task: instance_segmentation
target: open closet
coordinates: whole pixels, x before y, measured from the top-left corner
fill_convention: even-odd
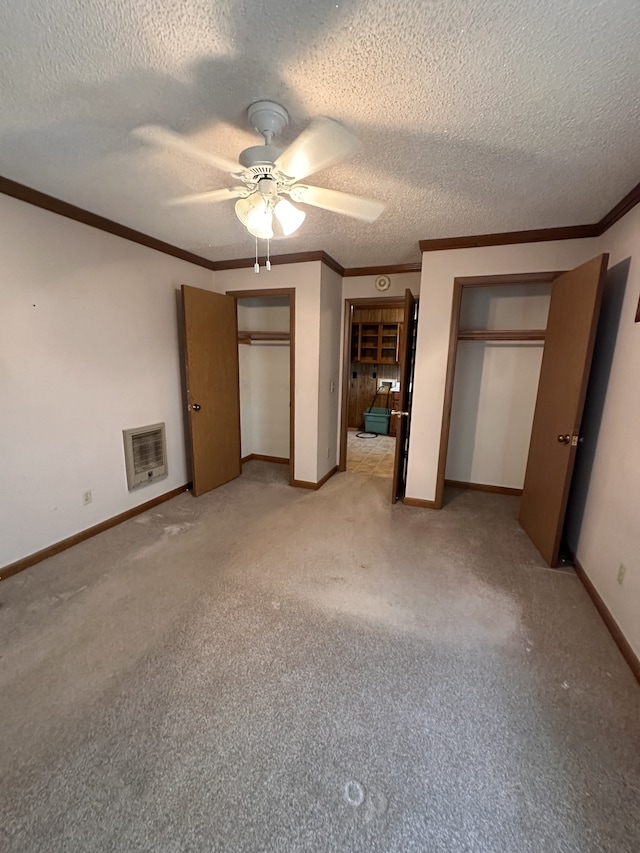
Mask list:
[[[445,480],[449,484],[521,495],[523,488],[542,359],[552,282],[537,283],[494,286],[465,286],[462,293],[456,348],[455,372]]]
[[[293,451],[293,423],[292,364],[293,350],[291,338],[292,320],[291,295],[283,293],[237,296],[238,348],[240,403],[241,454],[243,463],[256,459],[287,464],[292,469]],[[294,472],[290,469],[290,483]]]
[[[451,330],[435,501],[435,509],[442,506],[445,483],[521,495],[519,521],[548,564],[555,567],[561,561],[562,537],[572,474],[581,437],[580,430],[608,260],[604,253],[570,271],[455,278],[453,293]]]

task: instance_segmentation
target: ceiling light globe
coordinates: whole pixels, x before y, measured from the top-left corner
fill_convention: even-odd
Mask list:
[[[306,216],[305,212],[297,208],[285,199],[280,199],[274,209],[275,215],[281,225],[284,236],[288,236],[292,234],[300,227]]]
[[[253,207],[254,202],[252,201],[253,195],[248,197],[239,199],[235,205],[235,211],[238,218],[242,224],[246,226],[248,214],[249,214]]]
[[[268,203],[264,196],[260,192],[256,192],[246,198],[237,201],[235,207],[236,214],[238,218],[251,234],[261,239],[271,239],[274,237],[272,212]]]

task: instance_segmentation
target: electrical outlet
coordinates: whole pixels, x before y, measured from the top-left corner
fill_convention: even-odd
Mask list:
[[[82,493],[82,501],[83,505],[86,505],[91,504],[92,500],[92,494],[91,490],[87,490]]]
[[[624,582],[625,572],[626,574],[626,569],[625,565],[621,562],[619,566],[618,576],[617,578],[618,584],[622,586]]]

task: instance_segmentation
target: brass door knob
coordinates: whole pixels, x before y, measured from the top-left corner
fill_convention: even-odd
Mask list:
[[[558,435],[557,440],[558,442],[566,444],[570,444],[569,443],[571,439],[570,435],[564,435],[560,434],[562,435]]]
[[[201,410],[201,406],[199,404],[195,403],[193,404],[191,404],[191,410],[195,411],[199,411]]]

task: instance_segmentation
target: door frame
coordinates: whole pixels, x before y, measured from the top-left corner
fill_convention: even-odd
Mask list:
[[[496,275],[455,277],[454,283],[447,365],[441,434],[440,440],[434,509],[442,509],[443,503],[447,455],[449,443],[457,353],[461,306],[464,289],[469,288],[524,285],[552,284],[554,279],[565,272],[565,270],[534,273],[504,274]]]
[[[289,484],[293,486],[295,479],[295,292],[295,288],[267,288],[251,290],[227,290],[226,294],[235,298],[236,302],[236,319],[237,317],[237,299],[252,298],[274,298],[286,296],[289,298],[289,323],[290,345],[290,409],[289,430],[290,434],[289,447]]]
[[[353,312],[354,307],[383,307],[390,308],[395,307],[404,308],[404,297],[371,297],[349,298],[345,299],[343,330],[343,354],[341,402],[340,437],[338,472],[346,471],[348,419],[349,380],[351,361],[351,331]]]

